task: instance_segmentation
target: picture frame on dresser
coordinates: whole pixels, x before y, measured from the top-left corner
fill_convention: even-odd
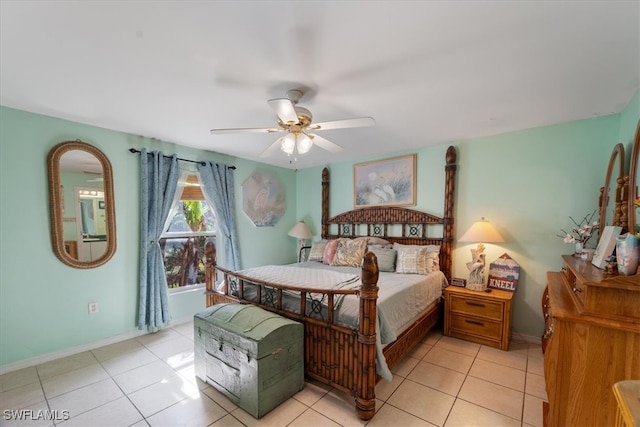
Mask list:
[[[616,242],[616,237],[620,235],[622,228],[619,226],[605,226],[602,233],[592,260],[592,264],[598,268],[603,269],[607,263],[607,258],[612,255]]]

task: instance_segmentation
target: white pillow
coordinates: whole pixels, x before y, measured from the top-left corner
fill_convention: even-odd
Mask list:
[[[394,242],[394,248],[398,251],[396,263],[396,272],[404,274],[427,274],[435,271],[439,271],[439,257],[440,245],[405,245]]]
[[[326,240],[323,240],[314,242],[313,241],[309,254],[307,261],[316,261],[321,262],[325,247],[326,247],[327,242]]]

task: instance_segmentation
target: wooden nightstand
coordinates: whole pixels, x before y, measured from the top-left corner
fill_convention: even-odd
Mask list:
[[[444,335],[458,338],[498,348],[502,350],[508,350],[511,332],[511,305],[513,296],[512,292],[494,289],[489,292],[472,291],[461,287],[448,286],[445,290],[445,320]]]

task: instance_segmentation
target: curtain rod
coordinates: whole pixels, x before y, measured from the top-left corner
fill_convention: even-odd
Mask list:
[[[204,165],[206,165],[206,162],[202,161],[198,161],[180,158],[177,158],[177,160]],[[134,148],[130,148],[129,151],[132,153],[136,153],[140,154],[142,152],[141,151]],[[229,166],[229,168],[234,170],[237,168],[234,166]],[[173,156],[169,156],[163,155],[163,157],[168,158],[172,157]],[[150,154],[152,153],[148,153],[146,154]]]

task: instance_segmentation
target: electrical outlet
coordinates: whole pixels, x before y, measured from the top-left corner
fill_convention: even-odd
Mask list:
[[[96,302],[92,302],[88,304],[88,312],[89,314],[93,314],[98,313],[98,303]]]

